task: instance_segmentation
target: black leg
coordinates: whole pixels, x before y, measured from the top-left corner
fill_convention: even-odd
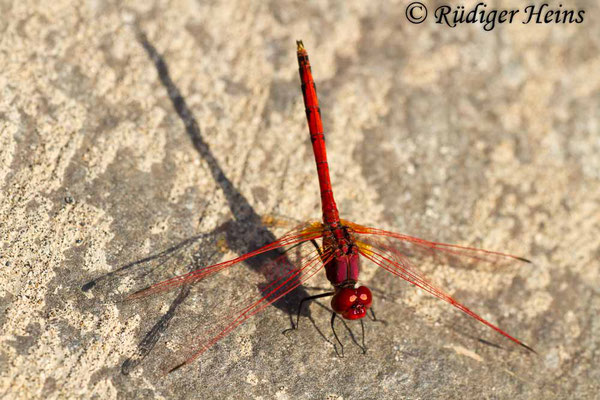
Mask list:
[[[341,358],[345,357],[344,356],[343,345],[338,337],[338,336],[335,330],[334,325],[335,319],[337,314],[334,312],[332,313],[331,324],[331,328],[335,338],[340,347],[342,353],[338,352],[337,346],[334,343],[334,348],[336,352],[336,354]]]
[[[285,333],[288,331],[297,329],[299,325],[299,321],[302,308],[303,304],[307,301],[315,300],[316,299],[331,296],[335,293],[333,292],[328,292],[320,294],[311,296],[303,298],[300,303],[298,308],[296,324],[295,325],[292,319],[292,327],[282,332]]]
[[[384,324],[385,325],[387,325],[387,321],[378,319],[377,318],[374,312],[373,308],[371,308],[369,309],[370,313],[370,319],[375,322],[380,322]]]
[[[372,321],[377,321],[377,319],[373,309],[371,307],[369,310],[371,313],[371,317]]]
[[[367,350],[365,343],[365,332],[363,319],[360,319],[361,328],[362,340],[362,344],[361,349],[363,352],[363,354],[366,354]]]
[[[322,253],[320,248],[314,239],[312,239],[311,242],[315,247],[320,257],[321,255],[322,257]]]
[[[363,354],[366,354],[367,349],[366,348],[365,341],[364,320],[360,318],[361,329],[361,333],[362,339],[361,337],[362,345],[359,341],[350,327],[346,322],[346,321],[342,319],[342,322],[348,333],[349,334],[352,341],[356,346],[360,348]]]

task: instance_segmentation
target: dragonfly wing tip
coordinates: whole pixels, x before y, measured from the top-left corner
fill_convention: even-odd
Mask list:
[[[538,355],[538,354],[533,348],[529,346],[524,343],[520,342],[519,344],[526,349],[535,354]]]

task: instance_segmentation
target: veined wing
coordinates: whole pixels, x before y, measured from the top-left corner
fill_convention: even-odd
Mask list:
[[[515,265],[519,262],[531,263],[531,261],[522,257],[505,253],[458,245],[429,241],[419,238],[403,234],[388,231],[380,229],[363,226],[346,221],[341,222],[350,228],[352,232],[361,235],[377,237],[379,241],[387,241],[391,248],[395,249],[407,257],[413,256],[434,258],[442,263],[458,267],[472,267],[483,268],[491,266],[494,267],[510,265]]]
[[[367,231],[363,229],[364,234],[360,230],[361,226],[355,225],[360,228],[355,230],[353,228],[360,254],[385,270],[401,278],[419,288],[450,304],[461,311],[486,325],[507,338],[525,348],[535,353],[533,349],[518,339],[510,335],[506,332],[477,314],[473,311],[453,298],[442,290],[434,285],[414,266],[406,255],[400,250],[389,244],[388,238],[397,236],[375,234],[378,230]],[[470,250],[465,254],[488,254],[506,256],[514,258],[516,257],[501,253],[490,252],[483,250],[460,247],[450,247],[451,249],[464,250]],[[417,242],[414,240],[407,240],[405,235],[393,234],[398,235],[397,239],[404,240],[410,243],[434,243],[411,237],[407,238],[415,239],[423,242]],[[473,250],[478,250],[473,253],[469,252]]]
[[[138,291],[128,296],[128,300],[140,299],[154,294],[171,290],[181,286],[194,283],[202,280],[218,272],[261,254],[280,249],[289,246],[311,241],[323,237],[323,227],[321,223],[314,222],[312,223],[304,224],[290,231],[277,240],[256,250],[233,259],[220,263],[200,268],[185,274],[168,279]]]
[[[275,259],[265,264],[262,274],[268,277],[268,282],[260,287],[248,292],[242,292],[241,299],[236,299],[234,307],[228,304],[218,304],[222,310],[209,310],[217,316],[210,319],[210,327],[200,326],[198,330],[194,329],[195,337],[191,338],[191,344],[184,347],[182,351],[184,361],[169,369],[168,373],[192,362],[216,343],[244,322],[301,285],[321,270],[325,264],[333,258],[332,252],[324,252],[312,243],[310,238],[296,245],[292,246],[289,250]]]

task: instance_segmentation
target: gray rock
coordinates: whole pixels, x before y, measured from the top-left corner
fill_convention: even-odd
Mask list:
[[[478,23],[451,27],[435,24],[432,3],[427,21],[417,26],[406,22],[405,3],[369,2],[310,3],[300,2],[144,3],[123,6],[101,1],[81,3],[65,1],[31,5],[7,2],[0,6],[0,190],[0,392],[4,398],[398,399],[471,399],[596,398],[599,391],[600,184],[600,47],[599,10],[597,2],[576,2],[586,12],[583,24],[503,24],[486,33]],[[365,321],[366,354],[354,343],[362,340],[359,322],[336,323],[346,354],[342,359],[334,352],[327,299],[304,310],[298,331],[286,332],[300,298],[328,287],[324,274],[242,325],[192,363],[164,375],[216,322],[210,311],[229,305],[264,283],[263,259],[255,260],[193,286],[137,301],[123,301],[127,295],[157,281],[251,251],[286,231],[263,221],[319,219],[318,187],[297,74],[294,40],[302,38],[308,49],[320,98],[336,200],[344,219],[434,240],[475,246],[527,256],[533,263],[495,267],[481,263],[449,266],[415,258],[414,263],[435,282],[488,319],[535,348],[538,354],[529,354],[458,311],[371,264],[363,267],[364,282],[374,289],[376,315],[386,323]]]

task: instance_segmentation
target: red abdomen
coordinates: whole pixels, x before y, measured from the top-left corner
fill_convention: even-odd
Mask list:
[[[310,65],[307,53],[301,41],[297,41],[298,49],[297,55],[299,66],[299,72],[302,84],[302,89],[313,150],[315,158],[320,187],[323,216],[323,220],[326,225],[335,226],[339,225],[339,214],[334,199],[330,180],[324,136],[322,123],[315,83],[313,79]]]

